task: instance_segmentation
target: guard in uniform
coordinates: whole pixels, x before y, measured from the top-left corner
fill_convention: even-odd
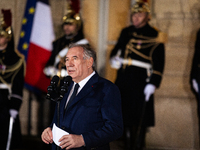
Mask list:
[[[83,29],[83,25],[82,20],[80,14],[75,12],[72,7],[68,4],[67,14],[63,17],[63,22],[62,27],[65,34],[65,35],[53,42],[53,50],[49,60],[46,65],[44,72],[47,76],[52,77],[55,75],[57,75],[60,77],[64,77],[68,74],[67,73],[65,65],[65,57],[68,50],[68,48],[69,44],[73,43],[82,44],[89,44],[89,42],[84,38]]]
[[[153,94],[155,90],[160,85],[163,73],[165,58],[165,54],[164,43],[166,39],[165,34],[155,29],[148,24],[150,11],[149,7],[147,3],[142,1],[137,1],[131,9],[131,17],[132,25],[123,29],[121,33],[117,43],[112,51],[111,50],[110,59],[111,67],[118,69],[117,76],[115,83],[119,88],[121,93],[122,99],[122,109],[124,124],[124,140],[125,150],[139,149],[143,148],[145,144],[145,140],[146,128],[154,125],[154,107]]]
[[[22,144],[21,137],[21,132],[19,118],[18,114],[19,112],[22,101],[23,85],[24,85],[25,61],[23,57],[15,50],[12,30],[11,27],[11,14],[10,10],[2,10],[3,16],[0,26],[0,122],[1,120],[0,127],[0,149],[1,149],[5,150],[7,145],[8,139],[10,119],[12,117],[14,120],[11,137],[10,149],[14,149],[21,148]]]

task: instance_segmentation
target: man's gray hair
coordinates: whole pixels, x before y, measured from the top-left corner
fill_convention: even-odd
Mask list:
[[[86,59],[90,59],[88,58],[92,57],[94,61],[93,60],[93,65],[92,66],[93,70],[95,70],[96,64],[96,53],[92,47],[86,44],[78,44],[74,43],[69,45],[69,49],[75,47],[82,47],[84,51],[83,54],[83,58]]]

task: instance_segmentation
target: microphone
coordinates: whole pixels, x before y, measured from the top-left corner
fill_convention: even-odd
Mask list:
[[[48,92],[46,96],[47,99],[50,99],[50,97],[52,93],[52,92],[56,91],[57,85],[59,81],[59,77],[56,75],[54,76],[53,77],[50,83],[50,87],[49,85],[47,89]]]
[[[68,91],[68,87],[69,87],[72,81],[72,77],[70,76],[66,76],[65,78],[64,76],[63,86],[61,86],[60,91],[60,99],[62,99],[65,93]]]

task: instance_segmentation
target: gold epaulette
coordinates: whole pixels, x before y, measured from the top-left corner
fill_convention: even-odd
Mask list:
[[[166,43],[168,41],[168,37],[166,33],[162,32],[158,32],[158,37],[157,35],[156,41],[159,43]]]
[[[20,58],[25,59],[25,56],[16,49],[15,48],[15,52]]]
[[[26,67],[25,56],[16,49],[15,48],[15,53],[22,59],[24,66],[24,77],[26,74]]]
[[[153,27],[158,33],[158,37],[157,35],[156,41],[159,43],[167,43],[168,39],[168,37],[167,33],[161,32],[159,29],[154,26]]]

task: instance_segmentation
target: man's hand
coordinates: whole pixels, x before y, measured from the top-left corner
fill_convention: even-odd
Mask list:
[[[66,150],[70,150],[69,149],[81,147],[85,145],[85,143],[82,135],[78,135],[70,134],[69,135],[65,135],[60,138],[59,141],[60,142],[61,142],[59,146],[63,149],[66,148]]]
[[[144,89],[145,99],[146,102],[148,102],[150,97],[155,91],[156,88],[155,85],[151,84],[147,84]]]
[[[50,127],[46,128],[42,133],[41,138],[43,142],[47,144],[52,143],[53,143],[53,137],[52,132]]]

